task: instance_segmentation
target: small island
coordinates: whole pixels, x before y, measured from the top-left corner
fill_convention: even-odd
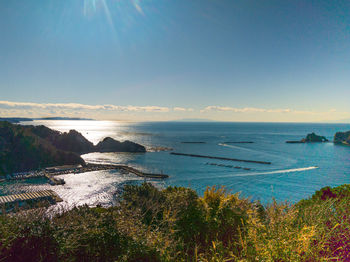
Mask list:
[[[346,131],[348,132],[337,132],[334,137],[334,143],[337,144],[350,145],[350,131]]]
[[[307,137],[300,140],[294,141],[286,141],[286,143],[306,143],[323,142],[329,142],[329,141],[326,137],[317,135],[314,132],[309,134],[306,136]]]

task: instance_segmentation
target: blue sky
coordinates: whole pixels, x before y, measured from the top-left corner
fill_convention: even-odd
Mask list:
[[[39,116],[58,115],[91,116],[102,119],[131,120],[165,120],[183,118],[204,118],[228,121],[329,121],[350,118],[350,1],[312,1],[186,0],[33,0],[26,1],[13,0],[0,2],[0,116]]]

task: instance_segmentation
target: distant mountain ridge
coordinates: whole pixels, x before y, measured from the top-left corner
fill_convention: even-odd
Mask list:
[[[6,118],[8,117],[3,118],[5,117],[0,117],[0,121],[6,121],[12,123],[18,123],[22,121],[33,121],[33,119],[29,118],[14,117],[10,117]]]
[[[88,118],[70,117],[48,117],[34,118],[16,117],[0,117],[0,121],[7,121],[13,123],[18,123],[24,121],[44,120],[95,120],[93,119]]]
[[[217,122],[217,121],[209,119],[195,118],[183,118],[185,119],[180,119],[168,121],[169,122]]]
[[[41,118],[33,118],[33,120],[93,120],[95,119],[87,118],[71,117],[43,117]]]

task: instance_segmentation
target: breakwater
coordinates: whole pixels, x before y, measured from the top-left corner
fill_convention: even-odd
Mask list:
[[[123,173],[131,173],[140,177],[149,178],[157,178],[161,179],[168,178],[169,176],[165,174],[155,173],[150,173],[144,172],[132,167],[125,165],[119,165],[101,164],[87,164],[86,168],[92,171],[101,170],[111,170],[115,169],[119,170]]]
[[[174,155],[185,156],[191,157],[204,158],[214,159],[223,160],[231,161],[244,162],[250,163],[265,164],[271,164],[271,162],[263,161],[251,160],[247,160],[231,158],[224,157],[208,156],[204,155],[190,154],[183,153],[171,152],[170,154]]]

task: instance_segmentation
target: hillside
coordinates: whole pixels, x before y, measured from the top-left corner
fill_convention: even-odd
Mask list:
[[[45,126],[41,125],[39,126],[28,126],[23,128],[29,128],[31,132],[40,137],[48,141],[58,149],[73,152],[79,154],[89,153],[94,151],[94,144],[89,141],[80,133],[74,130],[70,130],[67,134],[66,132],[62,133],[58,131],[53,130]]]
[[[85,164],[83,159],[78,155],[94,152],[122,152],[141,153],[146,152],[145,147],[136,143],[129,141],[120,142],[109,137],[106,138],[95,146],[80,133],[74,130],[67,132],[63,132],[56,131],[44,126],[25,126],[13,124],[5,121],[0,121],[0,175],[9,173],[27,171],[50,166],[74,164]]]
[[[0,121],[0,174],[5,174],[14,172],[18,172],[32,170],[49,166],[72,164],[85,164],[84,160],[76,153],[64,151],[57,148],[48,141],[35,134],[30,126],[29,127],[11,124],[12,123]]]
[[[142,186],[126,185],[118,206],[106,208],[101,207],[91,208],[87,206],[77,207],[49,217],[43,209],[9,215],[0,215],[0,261],[148,261],[301,261],[350,261],[350,230],[349,217],[350,185],[345,185],[334,188],[326,187],[315,193],[312,197],[292,205],[274,202],[264,207],[258,202],[252,202],[235,194],[228,193],[224,188],[208,188],[202,197],[190,188],[170,187],[160,190],[145,182]]]

